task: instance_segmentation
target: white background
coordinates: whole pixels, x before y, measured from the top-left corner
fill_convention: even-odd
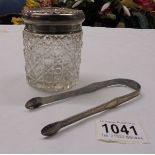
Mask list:
[[[76,97],[33,111],[27,110],[24,106],[27,100],[36,96],[46,96],[50,93],[45,93],[32,88],[28,85],[25,78],[24,61],[22,33],[23,26],[0,26],[0,153],[155,153],[155,84],[155,30],[122,29],[98,28],[84,27],[83,45],[82,54],[82,59],[80,75],[80,80],[77,87],[80,87],[96,81],[101,81],[116,78],[129,78],[135,80],[140,83],[142,87],[141,96],[125,105],[119,107],[110,111],[105,112],[85,120],[59,132],[58,134],[50,138],[45,138],[40,134],[40,130],[47,124],[60,120],[82,111],[100,104],[117,96],[122,95],[130,91],[128,88],[108,88],[86,95]],[[105,120],[122,120],[120,119],[127,120],[140,121],[149,137],[151,144],[127,144],[105,143],[97,140],[96,137],[95,121],[102,118]]]

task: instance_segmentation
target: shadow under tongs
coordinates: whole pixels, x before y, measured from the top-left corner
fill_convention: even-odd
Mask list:
[[[115,112],[116,110],[120,110],[120,108],[124,107],[129,106],[129,105],[134,103],[142,97],[142,95],[140,95],[128,101],[117,107],[113,109],[108,110],[101,112],[95,114],[89,117],[83,119],[70,125],[68,125],[68,126],[61,129],[55,134],[51,136],[43,137],[44,140],[46,140],[59,137],[60,136],[63,134],[64,134],[85,123],[86,122],[91,120],[94,121],[97,119],[102,118],[100,117],[104,115],[102,114],[106,115],[108,113]]]

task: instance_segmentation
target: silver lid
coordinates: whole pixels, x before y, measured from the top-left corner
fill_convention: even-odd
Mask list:
[[[76,32],[81,31],[81,27],[82,23],[83,22],[85,17],[83,11],[79,10],[70,9],[68,8],[50,7],[51,8],[47,7],[49,8],[26,9],[22,11],[22,16],[27,29],[30,31],[34,32],[43,33],[65,33]]]

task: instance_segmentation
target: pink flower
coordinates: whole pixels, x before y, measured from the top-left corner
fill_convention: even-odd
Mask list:
[[[39,0],[40,6],[43,7],[49,7],[53,4],[53,0]]]
[[[145,9],[152,11],[154,11],[155,9],[155,3],[151,0],[133,0],[135,3],[141,6]]]

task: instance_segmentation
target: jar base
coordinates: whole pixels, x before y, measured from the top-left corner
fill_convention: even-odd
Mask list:
[[[76,81],[68,83],[69,82],[61,82],[53,84],[53,83],[37,82],[33,82],[33,80],[31,78],[27,77],[26,76],[27,80],[27,81],[30,86],[39,90],[52,93],[61,92],[68,90],[76,86],[77,85],[78,79]]]

